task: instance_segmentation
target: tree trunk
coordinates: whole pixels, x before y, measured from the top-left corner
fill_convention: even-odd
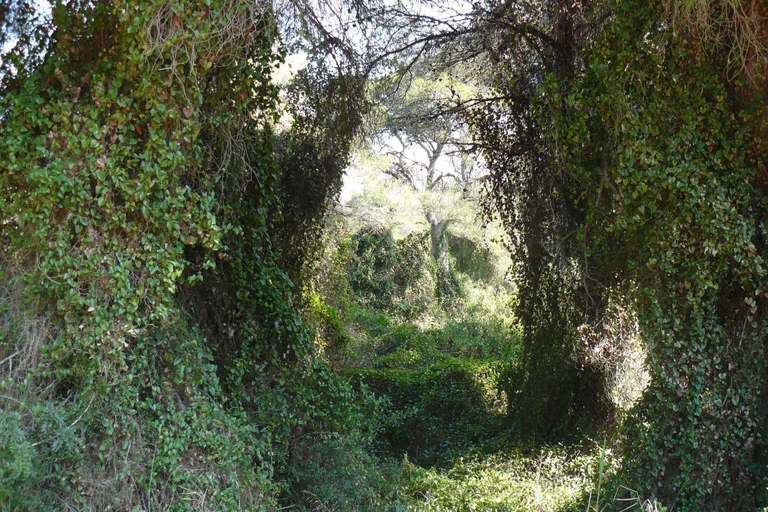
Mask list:
[[[449,272],[448,248],[445,233],[450,220],[438,220],[437,216],[434,211],[427,212],[427,219],[430,225],[431,254],[441,272],[444,276],[448,276]]]

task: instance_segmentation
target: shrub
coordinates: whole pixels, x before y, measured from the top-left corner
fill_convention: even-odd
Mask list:
[[[450,459],[455,453],[479,441],[493,436],[503,427],[499,407],[498,375],[500,370],[495,364],[448,358],[444,361],[420,366],[417,371],[408,370],[409,362],[390,358],[380,361],[382,365],[396,365],[396,367],[355,371],[353,375],[360,378],[372,391],[390,400],[391,407],[401,415],[399,424],[389,426],[381,436],[389,453],[396,454],[407,453],[411,459],[428,464]]]
[[[377,232],[369,228],[363,230],[352,237],[351,246],[351,256],[348,272],[350,286],[361,303],[368,307],[380,309],[405,319],[413,319],[424,313],[435,304],[436,284],[435,270],[429,255],[428,234],[414,233],[401,240],[394,240],[390,231]]]

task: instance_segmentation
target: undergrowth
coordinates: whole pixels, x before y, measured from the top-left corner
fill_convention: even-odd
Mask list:
[[[404,487],[405,494],[413,497],[412,510],[475,510],[498,511],[527,510],[546,511],[585,510],[583,504],[590,488],[595,485],[601,457],[601,451],[595,448],[583,454],[562,446],[546,446],[537,450],[510,448],[490,454],[472,454],[458,460],[447,470],[421,467],[406,461],[404,471],[407,476]]]

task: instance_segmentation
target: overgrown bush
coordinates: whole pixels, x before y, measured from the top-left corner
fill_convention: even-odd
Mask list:
[[[497,284],[498,280],[498,274],[504,272],[499,269],[491,251],[488,247],[470,238],[447,231],[446,236],[453,268],[465,274],[474,280],[489,283]]]
[[[473,444],[498,434],[502,426],[500,410],[503,406],[497,385],[498,366],[493,364],[443,357],[443,361],[435,362],[419,361],[418,371],[411,370],[416,363],[407,359],[408,352],[403,352],[400,359],[388,358],[381,360],[382,369],[358,370],[354,375],[361,378],[372,391],[388,398],[392,406],[401,416],[398,423],[386,429],[381,438],[387,451],[393,454],[408,453],[410,459],[425,464],[433,464],[442,460],[448,460]]]
[[[386,311],[404,319],[413,319],[435,306],[436,282],[436,270],[429,256],[428,233],[414,233],[400,240],[395,240],[389,230],[378,232],[368,227],[352,237],[350,248],[352,255],[348,268],[349,283],[357,298],[363,305]]]
[[[21,413],[5,405],[0,411],[0,460],[4,461],[0,469],[0,503],[9,509],[32,509],[42,505],[40,498],[29,483],[35,481],[40,478],[37,454],[32,442],[28,440]]]
[[[318,112],[299,103],[294,129],[279,134],[282,151],[276,157],[274,124],[278,98],[270,73],[281,57],[274,12],[267,3],[214,0],[203,2],[54,2],[50,25],[34,27],[50,36],[48,47],[12,50],[2,58],[19,65],[3,76],[0,103],[0,268],[9,275],[0,275],[0,401],[1,506],[15,508],[216,509],[275,508],[280,499],[294,503],[304,498],[292,494],[291,450],[323,431],[356,443],[370,416],[360,413],[359,395],[324,362],[298,309],[288,272],[296,272],[316,247],[308,242],[320,228],[319,217],[339,182],[346,155],[343,149],[356,130],[354,108],[341,115],[332,107],[339,98],[352,98],[331,76],[316,74],[312,92],[331,103],[325,110],[338,124],[327,126]],[[286,183],[327,172],[308,197],[286,190]],[[277,254],[276,247],[292,243],[295,250]],[[322,462],[342,466],[348,462],[340,458]]]
[[[754,488],[765,484],[751,464],[763,465],[761,439],[767,429],[759,411],[765,395],[766,290],[765,249],[767,200],[764,179],[765,104],[749,83],[726,80],[727,52],[702,46],[694,33],[684,35],[671,32],[661,4],[624,0],[609,3],[616,14],[591,47],[583,74],[570,80],[550,77],[544,89],[546,117],[554,119],[546,135],[558,168],[584,216],[577,230],[585,263],[594,270],[585,276],[629,295],[648,354],[650,384],[630,423],[626,462],[628,486],[672,508],[683,510],[754,508]]]

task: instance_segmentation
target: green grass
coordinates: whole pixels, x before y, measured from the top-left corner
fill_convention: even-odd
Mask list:
[[[371,455],[357,452],[331,439],[317,453],[313,475],[319,480],[305,483],[312,510],[459,511],[547,511],[570,510],[590,511],[612,504],[615,485],[605,485],[620,465],[611,453],[592,441],[583,441],[577,446],[524,444],[507,409],[508,369],[519,364],[522,350],[521,329],[511,312],[516,296],[514,287],[504,281],[501,271],[506,265],[493,251],[496,245],[475,243],[480,238],[477,233],[461,233],[452,247],[456,293],[449,296],[432,296],[435,290],[423,288],[423,280],[411,281],[404,291],[394,286],[396,274],[365,273],[375,266],[363,250],[353,269],[356,277],[366,277],[384,291],[397,288],[398,292],[378,296],[363,286],[360,291],[351,286],[343,321],[332,324],[335,330],[344,331],[339,349],[331,357],[333,365],[355,385],[377,396],[384,408]],[[390,243],[375,255],[382,269],[403,266],[412,271],[413,263],[400,264],[403,255],[393,249],[398,242]],[[427,305],[413,314],[401,314],[412,305],[414,296]],[[348,475],[328,469],[336,466],[352,470]]]
[[[411,510],[481,511],[516,511],[520,510],[543,511],[585,510],[590,490],[595,485],[601,453],[597,446],[586,453],[571,447],[543,447],[534,452],[517,449],[508,449],[496,453],[472,455],[457,460],[453,466],[446,470],[419,467],[406,461],[403,470],[405,475],[402,493],[408,497]],[[615,461],[608,459],[608,465],[615,465]]]
[[[579,446],[539,446],[521,443],[519,434],[513,431],[505,408],[506,396],[501,390],[500,381],[505,365],[515,364],[519,357],[520,334],[513,320],[505,316],[508,297],[493,296],[492,291],[476,286],[453,312],[436,312],[429,321],[404,322],[379,311],[358,307],[350,315],[355,341],[353,364],[347,366],[347,375],[355,382],[364,382],[369,389],[388,403],[390,423],[380,433],[377,452],[383,465],[389,468],[387,482],[390,510],[429,511],[578,511],[609,510],[618,503],[613,501],[616,484],[606,484],[616,473],[620,463],[611,450],[591,441],[585,441]]]
[[[400,322],[378,311],[359,308],[351,317],[358,342],[355,350],[361,355],[348,371],[353,380],[363,381],[374,393],[388,400],[391,422],[381,433],[378,453],[391,465],[403,460],[397,480],[390,510],[447,511],[587,510],[590,496],[619,465],[610,453],[594,443],[585,446],[523,446],[510,428],[498,380],[505,365],[516,362],[520,339],[514,324],[502,316],[503,309],[484,294],[477,300],[468,300],[455,315],[437,316],[423,326],[413,322]]]

